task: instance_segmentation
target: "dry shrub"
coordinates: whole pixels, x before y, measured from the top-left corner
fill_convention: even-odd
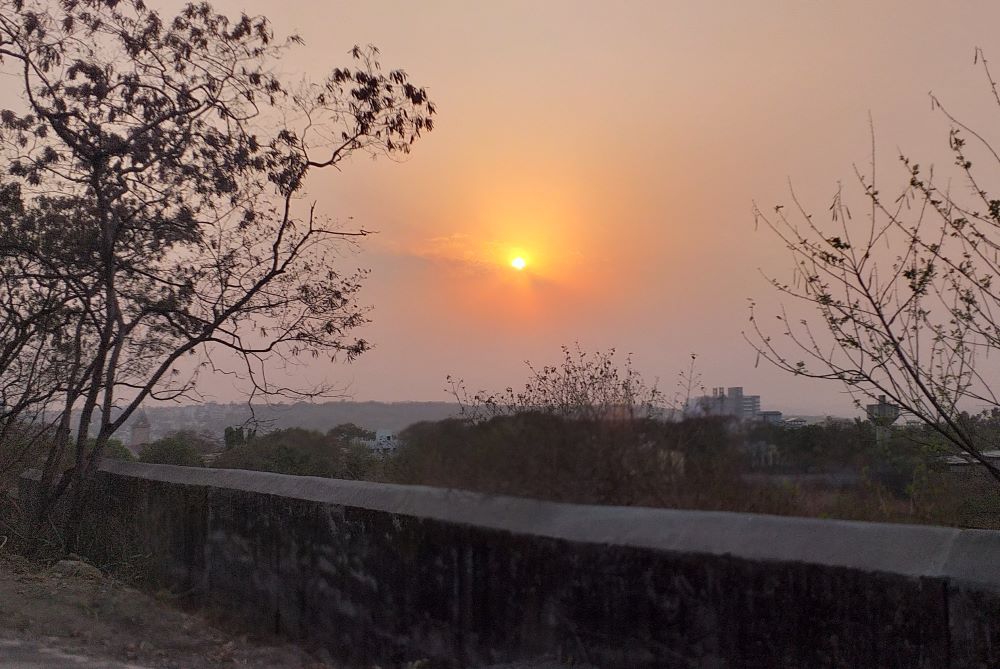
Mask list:
[[[725,504],[724,490],[728,496],[746,488],[740,481],[739,457],[724,420],[703,418],[670,424],[650,419],[602,420],[566,418],[539,412],[526,412],[508,416],[499,416],[477,423],[457,419],[413,425],[399,436],[404,445],[387,468],[386,477],[393,482],[420,484],[579,503],[658,506]]]

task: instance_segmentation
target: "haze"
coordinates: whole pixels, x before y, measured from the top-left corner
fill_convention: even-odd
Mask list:
[[[852,414],[840,387],[796,379],[760,365],[742,337],[750,297],[772,314],[780,302],[758,270],[787,277],[788,257],[765,230],[755,231],[751,208],[755,199],[763,209],[788,200],[788,181],[816,215],[824,215],[838,180],[851,181],[853,165],[870,161],[869,112],[874,121],[881,170],[903,177],[894,159],[900,149],[924,163],[946,159],[948,122],[930,106],[928,90],[971,122],[983,121],[989,90],[972,57],[976,45],[1000,63],[1000,48],[991,48],[1000,10],[994,3],[868,2],[366,2],[222,0],[218,10],[267,14],[280,34],[298,32],[306,41],[281,66],[317,78],[346,60],[354,43],[378,45],[385,67],[402,67],[439,105],[438,127],[403,164],[355,158],[345,171],[311,182],[308,193],[326,215],[378,232],[342,263],[372,269],[362,300],[373,306],[372,323],[362,334],[377,346],[355,363],[310,366],[307,375],[340,381],[356,399],[445,400],[445,375],[463,377],[472,388],[500,389],[524,380],[523,361],[555,362],[562,344],[633,352],[635,365],[669,392],[689,353],[696,352],[705,386],[742,385],[785,413]],[[220,401],[237,399],[222,383],[211,392]],[[523,272],[510,267],[518,255],[528,263]]]

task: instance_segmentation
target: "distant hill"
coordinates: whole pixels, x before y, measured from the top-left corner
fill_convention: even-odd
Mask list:
[[[336,402],[271,405],[253,405],[253,415],[270,429],[294,427],[325,431],[343,423],[354,423],[367,429],[399,431],[416,422],[441,420],[459,415],[459,404],[443,402],[370,402],[336,401]],[[184,429],[194,430],[220,439],[226,427],[242,425],[253,416],[247,404],[227,404],[207,403],[187,406],[154,406],[143,409],[150,422],[151,438],[157,439],[171,432]],[[134,414],[118,436],[129,443],[131,423],[135,420]]]

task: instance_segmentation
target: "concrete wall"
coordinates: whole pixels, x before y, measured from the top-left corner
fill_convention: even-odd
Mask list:
[[[408,660],[433,657],[447,666],[473,666],[553,654],[603,667],[753,668],[758,667],[1000,667],[1000,532],[788,518],[744,514],[568,505],[412,486],[399,486],[240,471],[111,462],[102,471],[97,513],[116,522],[94,526],[116,528],[104,544],[121,544],[123,531],[155,557],[158,573],[179,588],[191,587],[285,635],[317,641],[350,666],[394,666]]]

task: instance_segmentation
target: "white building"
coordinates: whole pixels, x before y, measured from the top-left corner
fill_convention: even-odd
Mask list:
[[[360,443],[366,446],[372,451],[380,455],[386,456],[394,453],[400,445],[399,437],[393,431],[380,429],[375,431],[375,438],[362,440]]]

